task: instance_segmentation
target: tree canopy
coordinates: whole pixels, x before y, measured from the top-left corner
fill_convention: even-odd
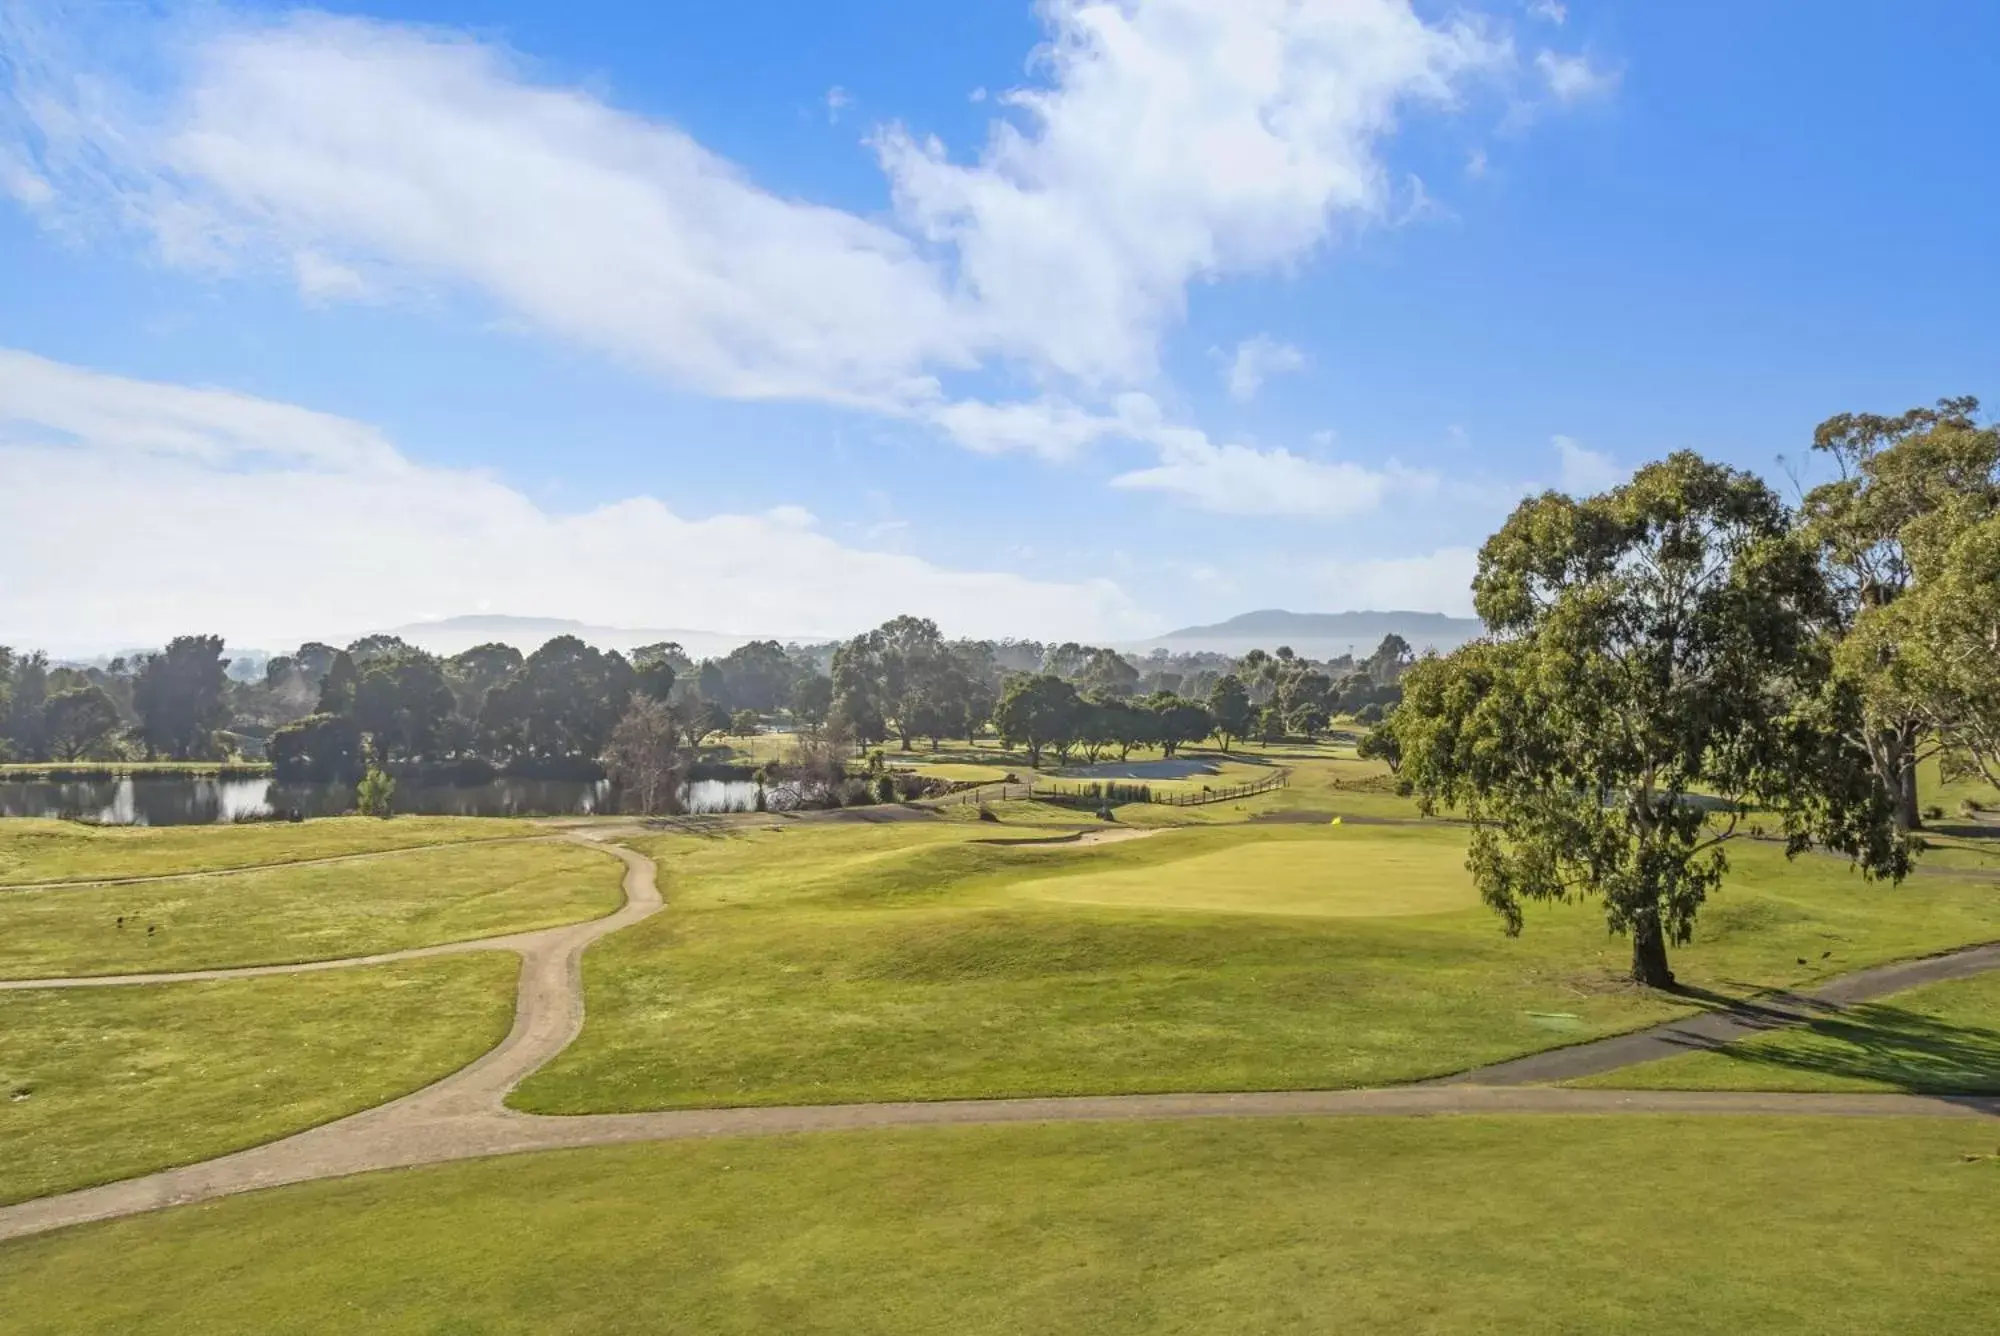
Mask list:
[[[139,717],[139,736],[149,755],[162,755],[178,760],[207,758],[215,751],[215,733],[228,723],[226,660],[222,657],[223,641],[220,636],[184,636],[174,638],[162,652],[148,656],[140,664],[134,683],[134,705]]]
[[[1513,933],[1522,929],[1524,901],[1602,896],[1610,929],[1632,937],[1634,978],[1651,986],[1671,986],[1667,945],[1687,942],[1700,907],[1727,869],[1726,847],[1750,806],[1780,827],[1793,854],[1816,843],[1849,854],[1867,873],[1901,877],[1909,854],[1892,830],[1886,796],[1847,729],[1851,698],[1829,690],[1831,655],[1820,630],[1829,615],[1829,588],[1781,502],[1759,479],[1683,452],[1639,471],[1628,484],[1583,502],[1553,492],[1523,503],[1482,549],[1473,595],[1492,637],[1418,664],[1404,676],[1405,695],[1391,722],[1402,773],[1428,813],[1451,807],[1474,822],[1468,865],[1483,897]]]
[[[1917,769],[1924,757],[1954,746],[1959,719],[1944,712],[1952,701],[1970,702],[1960,686],[1944,687],[1938,675],[1953,652],[1923,639],[1924,628],[1949,621],[1951,611],[1927,584],[1943,577],[1956,536],[2000,510],[2000,431],[1976,423],[1977,399],[1948,399],[1892,417],[1847,413],[1828,419],[1815,431],[1813,450],[1832,461],[1841,475],[1805,496],[1803,531],[1819,554],[1833,600],[1830,612],[1834,632],[1847,638],[1837,663],[1841,682],[1855,693],[1863,712],[1855,736],[1867,749],[1881,783],[1893,795],[1898,825],[1907,831],[1920,823]],[[1898,608],[1912,593],[1923,595],[1918,607]],[[1915,657],[1905,662],[1905,636]],[[1977,579],[1960,591],[1977,590]]]

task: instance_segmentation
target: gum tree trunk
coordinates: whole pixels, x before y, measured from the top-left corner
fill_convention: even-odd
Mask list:
[[[1894,797],[1896,810],[1894,819],[1899,831],[1908,832],[1922,828],[1915,750],[1907,749],[1901,753]]]
[[[1656,911],[1649,910],[1636,917],[1632,929],[1632,978],[1644,986],[1661,989],[1671,989],[1675,982],[1669,963],[1663,930]]]

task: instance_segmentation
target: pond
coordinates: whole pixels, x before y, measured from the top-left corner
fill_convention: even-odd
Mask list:
[[[193,778],[182,776],[145,776],[70,782],[0,780],[0,817],[62,818],[102,824],[160,826],[225,823],[265,819],[297,811],[304,818],[337,815],[354,810],[355,792],[351,785],[282,782],[269,778]],[[586,815],[605,809],[611,792],[608,782],[549,780],[504,777],[473,786],[399,782],[392,803],[397,813],[470,816],[547,816]],[[690,782],[683,796],[687,812],[706,813],[755,810],[757,784],[750,781],[709,779]]]

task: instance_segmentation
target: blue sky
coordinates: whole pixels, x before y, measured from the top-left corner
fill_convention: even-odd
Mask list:
[[[699,5],[56,6],[0,1],[0,520],[17,572],[0,587],[0,640],[78,649],[210,628],[261,645],[480,610],[745,633],[832,635],[911,609],[959,633],[1130,639],[1260,606],[1466,608],[1472,552],[1527,489],[1594,486],[1682,445],[1772,474],[1824,416],[1992,388],[1996,187],[1983,61],[2000,35],[1992,6],[1653,4],[1408,5],[1390,0],[997,0]]]

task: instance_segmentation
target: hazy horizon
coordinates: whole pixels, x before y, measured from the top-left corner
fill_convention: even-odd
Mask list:
[[[650,641],[675,640],[695,659],[719,656],[752,641],[775,640],[782,644],[823,644],[844,641],[869,628],[855,626],[835,635],[805,636],[773,632],[721,632],[700,628],[598,626],[578,619],[505,613],[483,613],[289,638],[234,636],[208,628],[186,627],[185,633],[222,634],[228,652],[283,655],[310,639],[340,647],[372,634],[393,634],[434,653],[453,654],[477,644],[499,642],[529,651],[555,635],[572,634],[600,648],[626,650]],[[1220,626],[1174,627],[1155,635],[1105,642],[1110,647],[1129,650],[1167,646],[1190,652],[1240,652],[1255,647],[1274,648],[1288,633],[1235,629]],[[46,644],[0,633],[0,642],[25,651],[42,650],[58,661],[96,662],[122,655],[151,652],[165,644],[116,637],[92,643]],[[1420,648],[1450,648],[1459,637],[1438,637],[1409,627],[1411,620],[1443,615],[1413,609],[1347,610],[1342,613],[1300,613],[1276,609],[1257,609],[1224,621],[1274,614],[1303,618],[1352,616],[1390,623]],[[1289,636],[1300,653],[1312,658],[1335,657],[1357,646],[1357,640],[1300,633]],[[1056,642],[1029,629],[1012,635],[982,638]],[[1361,650],[1367,650],[1385,633],[1370,623]],[[1469,634],[1477,625],[1477,619],[1454,619]],[[940,626],[948,637],[959,638],[949,625]]]

